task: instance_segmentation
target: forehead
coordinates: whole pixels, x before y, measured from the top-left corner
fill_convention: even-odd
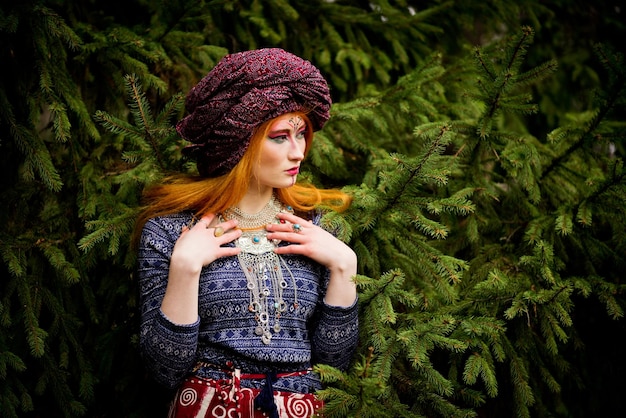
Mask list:
[[[300,129],[305,126],[305,122],[303,118],[299,115],[292,113],[288,113],[278,117],[274,120],[270,126],[270,130],[283,129]]]

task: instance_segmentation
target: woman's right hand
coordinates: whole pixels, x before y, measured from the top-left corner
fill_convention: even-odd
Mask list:
[[[223,222],[219,222],[219,218],[212,213],[201,218],[190,228],[184,225],[180,236],[175,244],[171,258],[171,264],[177,264],[177,268],[183,270],[188,270],[190,274],[199,274],[202,267],[207,265],[219,258],[238,254],[240,250],[236,247],[222,247],[222,245],[233,241],[241,236],[241,230],[235,229],[237,224],[237,220],[231,220]]]
[[[242,230],[236,229],[237,221],[233,220],[222,222],[212,213],[203,217],[190,228],[185,226],[175,244],[170,261],[167,288],[161,306],[162,311],[170,321],[179,324],[190,324],[196,322],[198,315],[198,304],[199,278],[202,267],[207,265],[219,258],[237,255],[241,250],[237,247],[223,247],[222,245],[233,241],[241,236]]]

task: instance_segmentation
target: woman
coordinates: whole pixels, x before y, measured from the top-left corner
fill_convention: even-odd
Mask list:
[[[170,416],[308,417],[317,412],[323,403],[313,395],[321,386],[318,376],[310,369],[314,363],[325,363],[345,370],[358,341],[357,295],[353,277],[356,273],[357,257],[347,245],[320,227],[320,204],[342,211],[351,203],[349,197],[338,190],[324,190],[295,183],[301,164],[316,131],[328,120],[331,101],[326,81],[311,63],[276,47],[226,55],[190,92],[186,100],[187,116],[176,125],[180,136],[193,143],[182,151],[197,163],[199,177],[180,176],[146,190],[146,208],[140,220],[139,273],[141,292],[141,350],[149,370],[160,383],[178,390],[170,410]]]

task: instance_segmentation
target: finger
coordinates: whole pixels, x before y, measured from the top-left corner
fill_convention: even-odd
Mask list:
[[[202,217],[197,221],[196,225],[199,224],[206,229],[211,229],[215,237],[219,237],[230,231],[235,229],[237,224],[237,220],[231,220],[219,223],[215,214],[209,214]]]
[[[241,251],[241,248],[237,247],[220,247],[220,249],[217,254],[217,258],[227,257],[232,256],[238,255]]]
[[[307,237],[300,235],[302,234],[297,234],[290,230],[289,232],[283,232],[279,231],[273,232],[267,234],[267,238],[270,240],[278,240],[287,242],[295,244],[302,244],[306,242]]]
[[[237,225],[237,221],[236,219],[232,219],[227,221],[222,222],[217,225],[218,226],[222,227],[225,232],[228,232],[232,230],[236,229]]]
[[[212,228],[212,223],[214,223],[215,215],[210,213],[209,214],[202,216],[198,221],[198,223],[203,225],[208,230],[211,226]]]
[[[279,212],[277,215],[278,219],[280,219],[293,223],[297,223],[302,224],[307,221],[306,220],[292,213],[286,212]]]
[[[267,232],[282,233],[297,234],[301,234],[305,229],[304,225],[300,223],[290,223],[286,224],[271,224],[266,227]]]
[[[279,232],[298,233],[302,233],[306,228],[311,228],[312,224],[304,220],[297,221],[295,218],[292,222],[279,223],[273,224],[268,224],[265,229],[269,232]]]
[[[308,255],[308,249],[303,245],[296,244],[292,245],[287,245],[276,247],[274,251],[277,254],[289,254],[304,255]]]
[[[237,239],[242,235],[242,231],[237,229],[231,229],[222,233],[221,227],[217,226],[214,230],[213,234],[220,245],[222,245],[226,243],[231,242]]]

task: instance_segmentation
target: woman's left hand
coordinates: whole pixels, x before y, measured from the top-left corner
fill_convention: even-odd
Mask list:
[[[305,256],[327,267],[331,273],[330,280],[325,299],[326,303],[337,306],[351,306],[356,298],[356,287],[352,278],[356,275],[357,267],[357,256],[350,247],[327,231],[309,221],[290,213],[282,212],[277,215],[285,223],[271,224],[267,225],[267,238],[289,242],[291,244],[277,247],[275,251],[278,254],[296,254]]]

